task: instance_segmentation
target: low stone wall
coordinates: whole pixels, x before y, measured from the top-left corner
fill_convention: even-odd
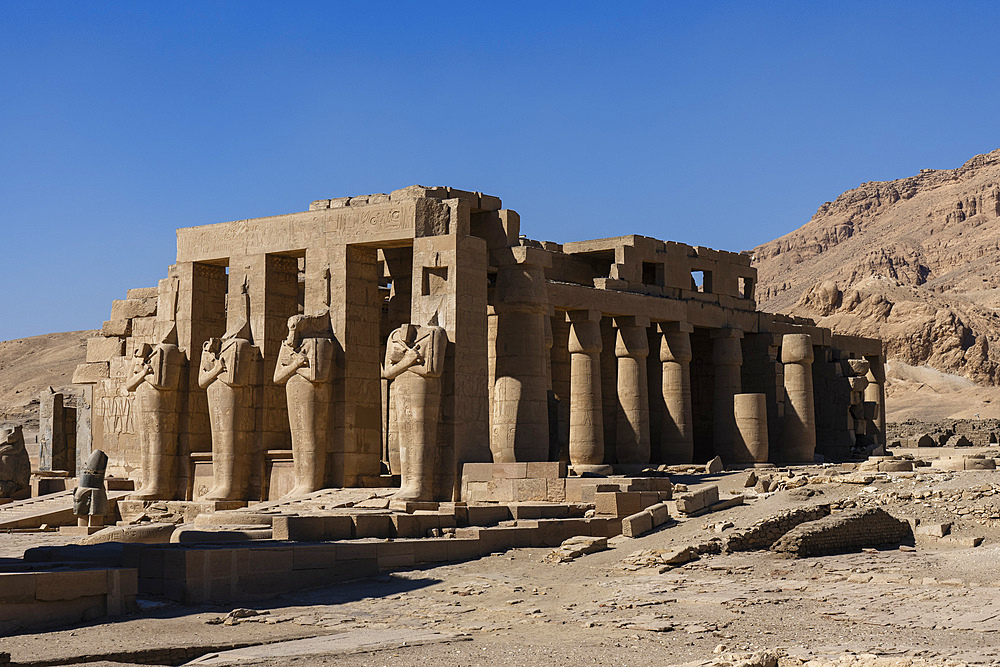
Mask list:
[[[724,544],[724,550],[731,552],[769,549],[776,542],[789,531],[803,523],[814,521],[830,515],[831,511],[830,505],[824,504],[785,511],[757,522],[749,527],[740,531],[736,531],[728,536]]]
[[[66,569],[46,571],[0,572],[0,636],[26,629],[33,629],[92,620],[103,617],[121,615],[135,610],[138,587],[137,569],[128,568],[97,568],[93,569]]]
[[[895,518],[879,508],[866,508],[838,513],[813,521],[802,524],[787,533],[771,546],[771,551],[791,557],[802,557],[854,552],[861,549],[913,542],[913,534],[909,523]]]

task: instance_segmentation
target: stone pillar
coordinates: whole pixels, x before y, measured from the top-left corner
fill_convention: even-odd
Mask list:
[[[714,390],[713,413],[713,446],[716,455],[721,457],[724,464],[728,464],[737,458],[735,447],[738,437],[734,411],[734,396],[742,391],[741,367],[742,363],[742,354],[741,341],[743,334],[741,330],[727,328],[712,331],[711,336],[713,341]]]
[[[545,321],[548,311],[548,300],[544,269],[552,263],[548,253],[540,249],[518,246],[501,256],[494,297],[497,316],[496,360],[491,447],[496,462],[517,462],[546,461],[549,453],[547,366],[550,362],[545,349]]]
[[[734,395],[734,416],[739,438],[734,453],[732,463],[766,463],[768,459],[767,396],[762,393],[742,393]]]
[[[572,387],[571,356],[568,347],[571,325],[564,311],[558,311],[550,318],[554,341],[550,356],[553,395],[555,403],[555,418],[550,410],[550,431],[555,431],[557,449],[554,457],[550,449],[550,460],[569,463],[569,424],[571,385]]]
[[[92,427],[93,411],[93,385],[84,385],[78,399],[76,427],[76,465],[75,472],[77,476],[82,474],[93,449],[93,431]]]
[[[569,448],[570,463],[576,471],[596,470],[604,466],[604,436],[600,365],[600,355],[602,348],[602,338],[600,328],[601,313],[597,311],[570,311],[568,315],[571,323],[568,347],[571,365]]]
[[[659,329],[662,333],[660,349],[660,360],[662,364],[662,394],[665,407],[663,414],[659,447],[660,460],[665,463],[692,463],[694,452],[693,425],[690,369],[692,354],[690,336],[694,326],[681,322],[659,323]]]
[[[75,451],[69,451],[65,426],[66,422],[63,394],[46,389],[40,393],[39,419],[39,442],[40,446],[39,461],[39,469],[44,470],[58,470],[76,473],[76,458]]]
[[[618,359],[618,395],[621,412],[617,427],[617,463],[622,464],[648,464],[650,460],[648,385],[646,362],[649,350],[646,331],[650,319],[637,316],[616,318],[618,333],[615,352]]]
[[[876,403],[876,409],[874,422],[877,432],[873,434],[877,444],[886,444],[885,419],[885,370],[882,356],[868,356],[869,370],[867,374],[868,384],[864,391],[864,401]]]
[[[815,409],[813,398],[812,365],[814,354],[810,334],[785,334],[782,339],[781,360],[784,365],[784,380],[787,399],[783,427],[783,442],[782,461],[787,462],[814,462],[816,446]]]

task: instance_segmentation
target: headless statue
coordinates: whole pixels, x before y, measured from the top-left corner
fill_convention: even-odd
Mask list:
[[[390,400],[394,402],[395,422],[399,431],[398,443],[401,472],[401,488],[394,497],[402,500],[425,501],[435,500],[435,467],[437,456],[437,427],[440,416],[441,379],[448,336],[442,327],[404,324],[389,335],[382,377],[390,381]]]
[[[23,438],[22,426],[5,425],[0,428],[0,498],[23,499],[30,496],[30,483],[31,467],[30,460]]]
[[[285,385],[285,389],[291,436],[295,485],[287,497],[302,496],[324,487],[332,394],[332,379],[334,348],[328,313],[324,312],[313,316],[296,315],[288,319],[288,335],[281,345],[273,379],[276,384]]]
[[[244,320],[220,339],[211,338],[204,343],[198,377],[199,386],[207,389],[213,456],[213,485],[204,499],[220,501],[248,499],[249,484],[254,458],[253,444],[255,419],[252,396],[257,349],[251,344],[248,323]]]
[[[104,483],[105,474],[108,461],[107,455],[102,450],[94,450],[88,459],[83,473],[80,477],[78,485],[74,492],[74,513],[78,518],[78,526],[103,526],[104,518],[109,512],[109,503]]]
[[[185,357],[176,344],[176,333],[174,329],[165,339],[154,347],[144,343],[135,349],[130,377],[125,386],[128,391],[135,391],[138,401],[140,446],[140,463],[143,477],[141,489],[130,497],[142,500],[170,500],[175,498],[177,469],[179,418],[180,414],[179,393]]]

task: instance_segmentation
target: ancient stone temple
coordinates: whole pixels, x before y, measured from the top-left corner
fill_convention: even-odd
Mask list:
[[[837,335],[806,320],[756,311],[750,256],[632,235],[569,243],[539,242],[521,235],[519,216],[496,197],[444,187],[413,186],[387,194],[315,201],[308,211],[177,230],[177,260],[156,288],[136,289],[117,302],[73,380],[83,388],[92,442],[77,442],[80,457],[98,448],[109,455],[108,473],[137,479],[140,499],[262,500],[329,487],[401,485],[400,497],[410,500],[458,500],[463,463],[566,462],[568,474],[635,471],[664,464],[702,462],[719,455],[728,466],[835,458],[884,441],[884,358],[880,341]]]

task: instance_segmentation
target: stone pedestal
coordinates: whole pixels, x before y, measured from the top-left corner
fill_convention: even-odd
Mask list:
[[[690,364],[692,357],[690,334],[693,328],[690,324],[678,322],[659,324],[662,336],[659,354],[662,365],[662,393],[664,406],[658,455],[654,460],[670,464],[692,463],[694,451]]]
[[[552,262],[545,251],[526,247],[510,248],[499,269],[495,291],[495,307],[497,318],[496,354],[491,445],[495,462],[547,461],[549,453],[548,400],[548,357],[545,347],[545,319],[548,307],[544,268]]]
[[[650,325],[647,317],[616,318],[618,333],[615,352],[618,360],[618,394],[621,411],[617,424],[617,463],[622,464],[648,464],[650,460],[649,414],[646,358],[649,352],[646,328]]]
[[[783,427],[783,450],[780,455],[784,462],[813,462],[815,458],[816,441],[815,410],[813,399],[812,364],[814,357],[811,337],[807,334],[787,334],[782,337],[781,360],[784,365],[784,378],[787,401],[785,408]]]
[[[742,391],[741,369],[742,359],[741,340],[744,332],[734,329],[720,329],[712,332],[714,377],[713,426],[713,443],[715,454],[721,457],[725,465],[736,458],[735,446],[739,436],[734,413],[734,396]]]
[[[571,371],[569,445],[569,458],[574,470],[583,472],[592,467],[603,469],[604,457],[604,435],[600,364],[602,341],[600,326],[601,313],[597,311],[570,311],[569,316],[571,324],[568,347],[571,358]]]
[[[739,437],[737,444],[734,448],[731,464],[766,463],[768,459],[767,402],[765,393],[746,393],[734,395],[734,415]]]

